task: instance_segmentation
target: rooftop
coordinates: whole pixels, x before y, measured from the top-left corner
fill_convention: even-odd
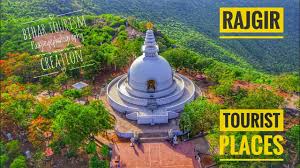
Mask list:
[[[88,84],[81,81],[79,82],[78,82],[72,85],[72,87],[79,90],[83,88],[88,86]]]

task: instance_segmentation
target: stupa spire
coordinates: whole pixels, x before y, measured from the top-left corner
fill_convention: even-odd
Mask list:
[[[144,53],[146,57],[153,57],[158,55],[158,53],[159,49],[157,44],[156,43],[154,34],[152,28],[153,28],[153,24],[150,22],[149,21],[146,25],[146,26],[148,30],[146,31],[146,35],[143,47],[142,46],[143,53]]]

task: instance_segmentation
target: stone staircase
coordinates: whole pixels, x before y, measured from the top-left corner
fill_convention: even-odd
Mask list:
[[[168,133],[164,132],[155,132],[153,133],[139,133],[140,141],[140,142],[144,143],[151,142],[163,142],[167,140],[168,138]]]
[[[150,110],[154,110],[158,109],[158,105],[156,101],[156,99],[152,98],[146,100],[148,101],[147,104],[146,108],[148,108]]]

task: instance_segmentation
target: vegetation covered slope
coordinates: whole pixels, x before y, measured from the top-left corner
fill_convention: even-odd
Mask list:
[[[299,30],[299,1],[294,0],[290,1],[255,1],[251,2],[245,1],[231,1],[222,2],[216,1],[194,0],[185,1],[177,0],[173,0],[153,1],[149,0],[137,1],[120,1],[114,0],[104,1],[98,0],[97,2],[104,12],[110,12],[137,16],[146,19],[153,20],[167,26],[171,20],[182,23],[186,26],[193,28],[194,30],[211,39],[218,45],[223,47],[230,52],[234,52],[243,58],[257,68],[270,72],[278,72],[295,71],[299,64]],[[219,8],[224,6],[279,6],[285,8],[285,39],[281,40],[219,40]],[[198,49],[198,52],[206,52],[206,50],[201,49],[203,39],[193,38],[185,39],[187,44],[192,44],[188,47],[195,49]],[[230,55],[224,54],[222,59],[230,58]],[[214,46],[209,46],[210,50],[214,50]],[[165,31],[172,30],[172,29],[168,29]]]
[[[101,101],[88,101],[93,96],[100,91],[96,89],[106,83],[96,83],[95,77],[115,72],[129,65],[131,61],[141,54],[140,48],[143,42],[143,38],[139,36],[133,38],[127,30],[133,27],[136,31],[145,32],[144,23],[130,18],[108,14],[98,16],[92,16],[84,15],[88,26],[77,29],[69,29],[73,33],[82,33],[84,37],[82,41],[82,52],[94,66],[81,68],[71,71],[61,72],[56,75],[33,79],[39,73],[35,63],[37,61],[34,56],[39,50],[30,50],[30,44],[14,42],[20,37],[19,24],[30,19],[16,18],[13,22],[8,19],[2,21],[3,25],[1,33],[5,38],[0,44],[6,43],[4,49],[12,53],[5,53],[5,59],[0,62],[0,73],[2,77],[1,93],[1,114],[7,116],[7,121],[11,121],[28,132],[30,142],[36,150],[35,155],[41,153],[40,157],[34,158],[33,163],[42,167],[48,161],[47,157],[55,156],[68,161],[65,157],[61,157],[62,151],[67,150],[66,156],[72,158],[79,155],[78,151],[85,149],[89,159],[89,167],[108,167],[108,163],[104,154],[99,159],[93,136],[112,127],[111,119]],[[230,52],[230,58],[237,62],[233,64],[224,63],[217,58],[211,58],[207,55],[202,54],[183,47],[186,43],[173,43],[164,34],[154,29],[157,42],[160,48],[160,54],[166,58],[175,69],[186,69],[203,75],[216,83],[213,90],[217,95],[222,97],[226,100],[222,107],[232,107],[251,108],[255,107],[268,108],[280,108],[284,100],[270,90],[247,91],[240,89],[236,91],[231,90],[233,82],[240,80],[250,82],[268,84],[289,92],[299,91],[299,76],[293,75],[275,76],[256,71],[236,55]],[[184,115],[185,119],[181,119],[181,125],[192,123],[189,127],[184,128],[191,130],[193,134],[213,128],[204,120],[197,120],[201,118],[211,118],[208,122],[216,122],[219,106],[203,99],[199,99],[185,109]],[[9,148],[3,152],[1,164],[8,165],[25,164],[18,151],[12,156]],[[81,91],[66,88],[76,81],[83,80],[85,77],[92,88],[88,88]],[[49,137],[49,146],[45,145],[44,136],[36,127],[41,128],[42,133],[51,133],[53,137]],[[213,51],[220,54],[229,52],[216,45]],[[75,101],[81,98],[86,98],[88,103],[82,106]],[[45,91],[49,94],[43,99],[37,98]],[[4,123],[1,127],[10,132],[11,128]],[[12,145],[0,141],[0,145],[7,147]],[[207,39],[193,31],[195,37]],[[50,150],[51,156],[42,155]],[[214,44],[210,39],[203,43]],[[191,113],[195,108],[198,113]],[[295,140],[292,132],[291,141]]]
[[[47,1],[35,0],[28,2],[22,2],[14,0],[4,0],[1,4],[3,9],[2,18],[27,17],[47,16],[49,14],[59,14],[73,11],[83,9],[83,13],[94,13],[98,14],[107,13],[115,13],[128,16],[132,15],[145,20],[151,20],[160,25],[160,28],[169,35],[176,36],[182,33],[187,37],[182,38],[178,38],[179,43],[197,52],[205,54],[206,56],[216,58],[223,62],[244,65],[250,64],[257,69],[272,73],[276,73],[296,71],[299,66],[299,1],[295,0],[287,1],[282,1],[278,0],[272,1],[255,1],[251,2],[245,1],[238,1],[222,2],[216,1],[194,0],[185,1],[177,0],[163,0],[159,1],[145,0],[94,0],[74,1],[66,0],[62,1],[56,0]],[[285,8],[285,38],[280,40],[220,40],[218,31],[219,7],[223,6],[281,6]],[[174,29],[174,25],[181,24],[192,31],[184,32],[179,29]]]

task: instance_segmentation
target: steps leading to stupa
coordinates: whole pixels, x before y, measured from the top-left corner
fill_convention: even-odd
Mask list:
[[[139,133],[139,135],[140,141],[145,143],[146,142],[157,142],[166,141],[168,138],[168,133],[166,132],[154,132],[152,133]]]
[[[152,137],[144,138],[140,138],[140,142],[142,143],[157,142],[163,142],[169,139],[168,138],[167,136],[165,137]]]
[[[158,137],[164,137],[168,136],[168,132],[148,132],[146,133],[139,133],[139,137],[141,138],[145,138]]]
[[[156,99],[146,99],[148,100],[147,105],[146,107],[150,110],[154,110],[158,109],[158,105],[156,101]]]

